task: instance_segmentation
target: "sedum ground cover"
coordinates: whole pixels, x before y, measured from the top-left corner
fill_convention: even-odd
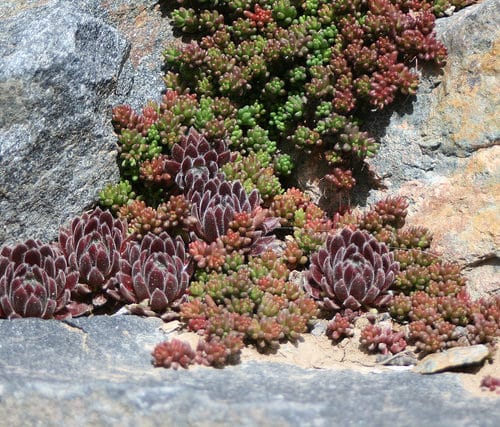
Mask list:
[[[329,171],[323,178],[340,197],[347,201],[366,158],[376,154],[378,143],[363,130],[363,120],[374,110],[381,110],[399,98],[413,95],[418,87],[417,63],[428,62],[439,68],[446,61],[446,50],[433,33],[435,18],[470,3],[466,1],[379,0],[233,1],[181,1],[171,8],[170,20],[183,39],[165,50],[165,92],[160,103],[149,102],[139,113],[124,105],[113,108],[113,121],[118,138],[121,181],[101,190],[99,207],[78,217],[60,230],[58,241],[47,244],[33,239],[0,249],[0,318],[35,317],[63,319],[72,316],[113,313],[125,307],[132,314],[181,320],[185,328],[202,336],[197,348],[175,339],[159,343],[153,353],[154,365],[175,368],[196,363],[220,367],[237,361],[242,347],[249,344],[264,352],[275,351],[284,340],[296,341],[322,318],[333,343],[353,335],[354,321],[363,315],[371,321],[361,332],[361,345],[366,351],[392,355],[413,347],[421,355],[479,343],[493,346],[500,333],[500,296],[471,300],[459,264],[447,262],[429,249],[433,237],[426,228],[405,227],[408,204],[402,197],[388,197],[361,211],[345,203],[328,215],[304,190],[291,186],[294,164],[306,157],[328,165]],[[378,323],[388,316],[393,322]]]

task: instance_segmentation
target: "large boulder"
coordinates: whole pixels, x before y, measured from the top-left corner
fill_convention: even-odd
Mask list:
[[[111,106],[127,102],[138,108],[149,99],[160,97],[162,87],[161,74],[161,51],[171,34],[167,20],[162,19],[162,12],[154,0],[105,2],[94,0],[77,2],[69,1],[26,0],[22,2],[8,1],[0,4],[0,137],[0,245],[31,237],[48,241],[55,239],[60,225],[95,204],[98,191],[108,183],[118,181],[119,175],[116,160],[116,139],[111,124]]]

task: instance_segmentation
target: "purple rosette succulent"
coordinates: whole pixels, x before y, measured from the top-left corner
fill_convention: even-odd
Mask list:
[[[325,308],[335,310],[346,308],[357,310],[363,307],[381,306],[387,304],[391,297],[387,292],[399,270],[399,263],[394,261],[394,257],[385,244],[378,241],[366,231],[345,228],[336,234],[328,236],[325,247],[311,256],[311,264],[307,274],[308,282],[307,289],[316,299],[322,299]]]
[[[30,239],[12,246],[5,246],[0,251],[0,318],[6,318],[11,319],[23,317],[37,317],[47,319],[52,318],[61,319],[80,315],[88,311],[88,306],[71,301],[71,292],[78,280],[78,272],[69,272],[65,258],[57,246],[42,243],[38,240]]]
[[[93,306],[101,306],[107,302],[107,289],[116,286],[116,275],[119,271],[121,255],[132,238],[127,235],[127,226],[125,222],[114,218],[109,211],[103,211],[97,207],[91,214],[86,213],[74,219],[69,228],[61,228],[59,234],[59,243],[70,268],[79,273],[79,282],[73,291],[76,298],[85,297],[91,295]]]
[[[186,254],[184,241],[179,237],[172,239],[165,231],[157,236],[150,233],[145,236],[140,244],[136,243],[128,247],[121,261],[120,271],[117,276],[119,282],[114,290],[108,292],[117,299],[122,299],[129,303],[129,310],[135,314],[165,317],[169,316],[168,309],[179,303],[188,287],[192,271],[190,256]]]
[[[219,167],[228,162],[230,158],[230,154],[225,145],[222,141],[215,142],[212,146],[205,137],[193,128],[190,128],[188,135],[181,138],[181,141],[173,146],[171,159],[166,162],[166,171],[175,177],[175,182],[180,189],[185,191],[189,190],[189,185],[186,180],[188,173],[194,169],[202,169],[208,172],[209,176],[213,177],[217,175],[219,171]]]

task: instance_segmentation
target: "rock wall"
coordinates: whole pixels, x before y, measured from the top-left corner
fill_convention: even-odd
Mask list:
[[[441,74],[429,69],[423,74],[421,87],[414,100],[408,100],[394,110],[379,115],[371,125],[371,130],[379,136],[381,143],[379,154],[369,162],[374,171],[383,178],[383,184],[388,188],[369,192],[368,202],[380,199],[385,194],[401,194],[410,200],[408,224],[427,226],[434,234],[433,249],[443,254],[446,259],[459,261],[465,266],[472,295],[477,296],[500,291],[500,149],[498,145],[500,141],[500,58],[500,0],[488,0],[462,10],[450,17],[438,20],[436,27],[438,36],[448,49],[448,61]]]
[[[48,241],[55,239],[60,225],[95,204],[98,191],[109,182],[116,182],[119,176],[116,160],[116,139],[111,124],[111,106],[127,102],[138,108],[151,98],[159,99],[163,87],[161,77],[161,51],[171,36],[169,26],[154,0],[101,2],[97,0],[71,1],[24,0],[3,2],[0,6],[0,175],[0,245],[32,237]]]

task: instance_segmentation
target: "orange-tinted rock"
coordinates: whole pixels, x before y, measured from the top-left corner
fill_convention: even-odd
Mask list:
[[[441,144],[440,151],[448,155],[452,154],[462,156],[479,148],[487,147],[500,142],[500,122],[499,118],[500,108],[500,27],[499,23],[500,9],[500,1],[487,1],[477,6],[466,9],[449,19],[440,20],[437,26],[439,37],[448,48],[449,57],[441,83],[434,92],[428,118],[423,124],[422,133],[424,140],[437,139]]]
[[[100,5],[108,12],[106,17],[111,23],[115,24],[118,30],[123,33],[131,45],[131,49],[129,57],[131,62],[134,67],[138,67],[140,63],[144,63],[151,69],[157,69],[162,60],[161,55],[163,51],[172,41],[172,33],[170,23],[162,14],[160,3],[153,1],[143,1],[137,2],[109,0],[104,0]]]
[[[500,145],[480,150],[467,159],[461,159],[457,168],[450,176],[442,176],[433,180],[410,181],[401,186],[399,194],[410,199],[410,209],[407,221],[407,225],[420,225],[429,228],[434,236],[431,248],[442,254],[445,259],[457,261],[467,267],[465,272],[468,277],[471,293],[476,296],[500,289],[500,271],[498,263],[500,256]]]

